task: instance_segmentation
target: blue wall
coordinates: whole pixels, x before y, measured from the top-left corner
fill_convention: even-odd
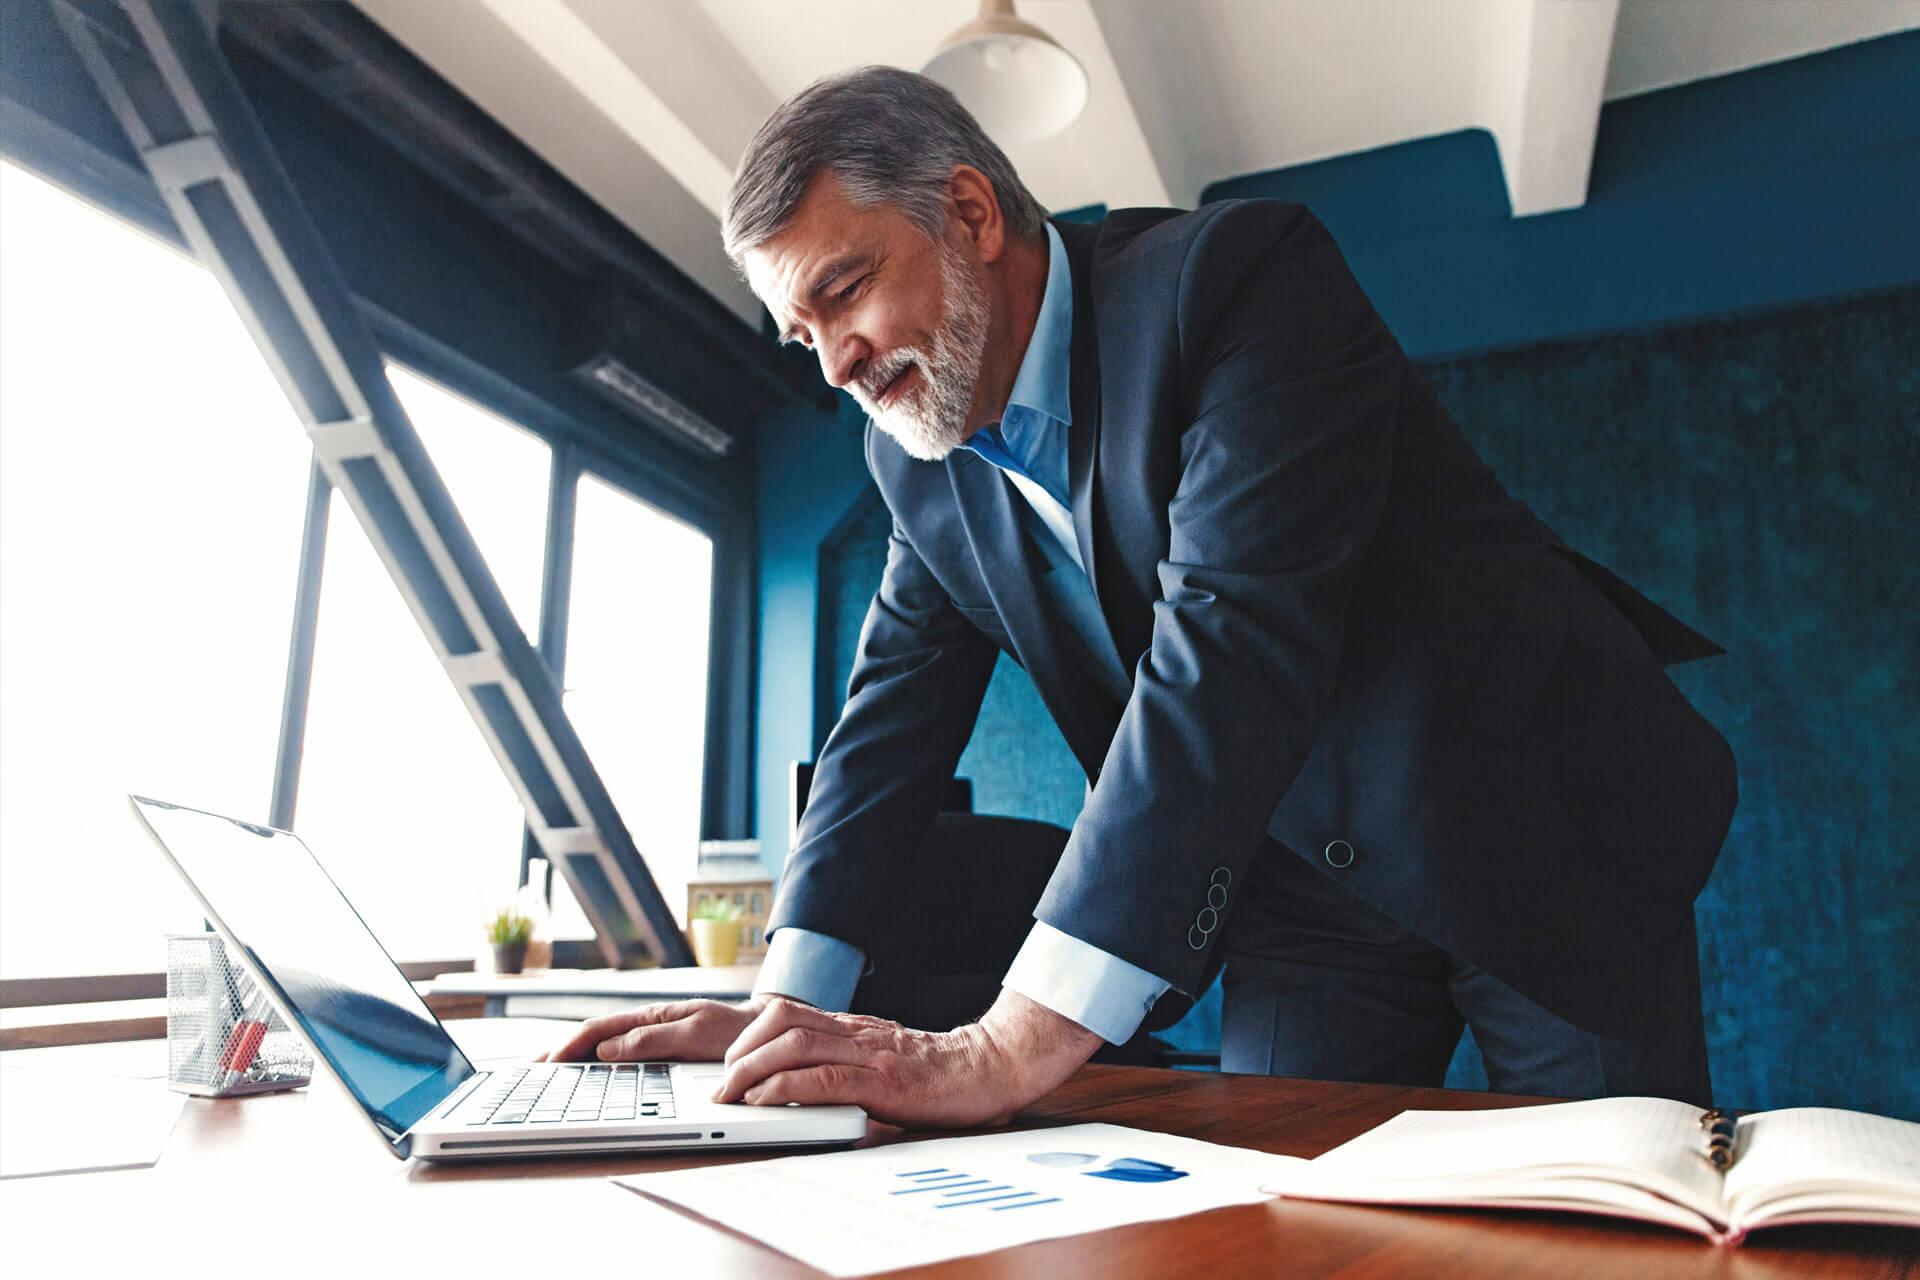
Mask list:
[[[1912,600],[1920,346],[1909,285],[1920,282],[1920,240],[1908,228],[1920,196],[1920,38],[1911,33],[1611,104],[1603,110],[1589,204],[1571,212],[1512,221],[1491,138],[1477,130],[1216,184],[1205,197],[1275,195],[1309,204],[1336,234],[1361,284],[1509,485],[1564,533],[1729,646],[1732,656],[1675,674],[1733,741],[1742,761],[1743,808],[1700,911],[1715,1078],[1724,1100],[1749,1107],[1830,1101],[1920,1117],[1920,1074],[1906,1060],[1920,1037],[1920,986],[1898,963],[1920,952],[1913,901],[1915,808],[1914,643],[1895,602]],[[767,441],[762,454],[762,836],[776,866],[784,846],[784,758],[769,759],[768,690],[812,690],[813,663],[832,660],[835,606],[820,599],[818,540],[868,490],[856,431]],[[1004,661],[966,762],[981,808],[1061,819],[1077,809],[1079,783],[1022,676]],[[1216,1007],[1202,1006],[1176,1039],[1197,1046],[1216,1033]],[[1047,796],[1016,795],[1015,774],[1058,776]],[[1452,1083],[1477,1082],[1470,1045],[1456,1062]]]
[[[1920,42],[1920,31],[1869,41],[1817,55],[1607,104],[1601,113],[1588,200],[1579,210],[1512,220],[1492,135],[1473,130],[1212,184],[1202,198],[1276,196],[1309,205],[1334,233],[1358,279],[1411,356],[1430,358],[1786,303],[1920,280]]]
[[[813,758],[815,750],[816,629],[820,610],[819,548],[851,506],[871,485],[863,455],[864,416],[849,397],[841,396],[838,416],[796,410],[763,425],[756,444],[756,498],[758,505],[759,631],[755,749],[757,787],[754,813],[764,861],[777,875],[788,851],[788,764]]]

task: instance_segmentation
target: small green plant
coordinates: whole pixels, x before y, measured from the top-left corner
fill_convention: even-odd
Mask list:
[[[728,923],[739,921],[742,913],[740,906],[724,899],[708,898],[698,903],[691,914],[693,919],[714,921]]]
[[[523,945],[530,940],[534,925],[532,918],[507,908],[498,913],[487,928],[488,936],[491,944],[507,946]]]

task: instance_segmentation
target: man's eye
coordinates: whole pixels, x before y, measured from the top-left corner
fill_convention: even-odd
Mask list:
[[[869,277],[868,275],[862,275],[846,288],[838,293],[837,297],[841,300],[848,299],[863,286]]]

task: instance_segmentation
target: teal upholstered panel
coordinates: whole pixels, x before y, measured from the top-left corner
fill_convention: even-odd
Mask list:
[[[1717,1096],[1737,1106],[1842,1105],[1920,1118],[1920,732],[1920,342],[1920,288],[1739,318],[1453,361],[1432,369],[1441,393],[1503,479],[1561,533],[1723,644],[1728,656],[1674,669],[1674,680],[1731,741],[1739,764],[1741,801],[1716,873],[1698,903],[1708,1030]]]

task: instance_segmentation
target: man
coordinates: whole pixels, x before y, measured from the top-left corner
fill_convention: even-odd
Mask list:
[[[1719,651],[1556,536],[1498,484],[1362,295],[1328,234],[1304,208],[1276,201],[1224,201],[1196,211],[1118,210],[1094,227],[1049,223],[1004,156],[949,94],[918,75],[872,67],[815,84],[778,109],[747,148],[726,213],[727,248],[788,339],[812,346],[827,378],[868,410],[867,461],[895,520],[884,577],[866,622],[844,712],[822,753],[774,917],[771,952],[753,1000],[673,1005],[589,1021],[554,1056],[726,1058],[723,1101],[856,1103],[899,1124],[969,1125],[1003,1119],[1059,1084],[1104,1042],[1124,1042],[1161,998],[1193,998],[1225,964],[1224,1068],[1438,1085],[1463,1025],[1472,1025],[1494,1088],[1569,1095],[1644,1093],[1708,1101],[1691,902],[1709,874],[1735,804],[1732,754],[1660,668]],[[973,1024],[935,1032],[841,1012],[885,943],[873,930],[922,880],[913,856],[969,734],[998,651],[1021,660],[1089,779],[1085,803],[995,1003]]]

